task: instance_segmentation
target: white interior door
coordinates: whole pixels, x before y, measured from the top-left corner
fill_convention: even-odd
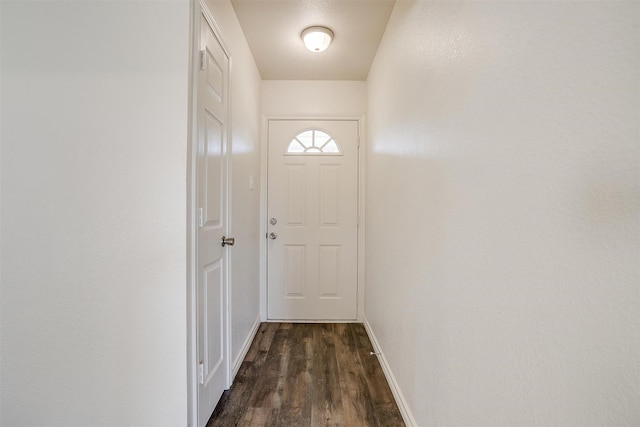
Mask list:
[[[358,122],[353,120],[270,120],[268,132],[268,290],[268,318],[275,320],[355,320],[357,316],[357,238],[358,202]]]
[[[198,90],[197,97],[198,131],[196,163],[197,186],[196,193],[197,219],[197,293],[196,298],[197,326],[198,388],[198,427],[205,426],[229,380],[227,321],[227,300],[228,296],[227,281],[227,248],[222,246],[221,241],[227,231],[227,159],[228,69],[229,59],[206,19],[201,14],[200,51],[200,70],[197,78]]]

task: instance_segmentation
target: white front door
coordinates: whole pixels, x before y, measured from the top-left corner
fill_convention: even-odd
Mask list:
[[[197,77],[198,90],[197,97],[196,210],[197,291],[196,300],[197,325],[198,391],[198,427],[205,426],[229,380],[227,321],[228,276],[227,267],[227,248],[222,246],[221,241],[227,231],[227,161],[228,69],[229,59],[205,17],[201,14],[200,51],[200,70]]]
[[[268,319],[273,320],[357,320],[357,248],[358,204],[358,120],[269,120],[268,127],[268,285]]]

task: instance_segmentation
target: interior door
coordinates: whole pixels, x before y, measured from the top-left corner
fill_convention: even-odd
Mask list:
[[[198,386],[198,426],[205,426],[228,382],[229,372],[227,324],[227,300],[228,296],[227,281],[227,248],[222,246],[221,241],[227,231],[227,159],[228,69],[229,59],[205,17],[201,14],[200,51],[200,70],[197,77],[198,139],[196,159],[197,188],[196,192],[197,214],[197,293],[196,298],[197,326]]]
[[[358,120],[270,120],[268,126],[268,267],[268,318],[275,320],[357,320],[357,242],[358,208]]]

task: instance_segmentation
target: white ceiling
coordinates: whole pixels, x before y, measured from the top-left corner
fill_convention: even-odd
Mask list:
[[[268,80],[365,80],[396,0],[230,0],[233,6],[263,79]],[[300,37],[303,30],[310,26],[324,26],[330,28],[335,34],[333,42],[326,51],[318,53],[311,52],[306,49]]]

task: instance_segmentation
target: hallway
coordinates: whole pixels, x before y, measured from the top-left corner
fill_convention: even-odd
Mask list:
[[[611,1],[241,0],[102,1],[66,0],[28,1],[0,0],[0,426],[9,427],[205,427],[223,389],[219,387],[203,413],[198,401],[210,383],[232,387],[248,405],[226,399],[224,417],[282,421],[294,415],[294,396],[309,396],[297,406],[302,418],[324,423],[324,407],[346,420],[354,413],[376,418],[358,398],[370,392],[373,407],[379,389],[363,374],[352,391],[340,382],[341,356],[351,347],[327,338],[325,326],[301,325],[301,332],[279,327],[256,342],[266,346],[242,366],[262,321],[290,319],[268,316],[268,248],[271,222],[268,213],[268,124],[274,120],[359,120],[357,321],[365,325],[406,426],[640,426],[640,134],[640,1]],[[229,96],[224,133],[217,119],[197,127],[197,75],[220,79],[220,70],[200,42],[202,13],[211,19],[231,62],[228,87],[213,97]],[[228,187],[224,210],[197,202],[197,156],[206,135],[211,136],[211,153],[225,156],[224,170],[211,181]],[[235,238],[227,260],[197,271],[196,234],[206,226],[205,209],[228,214],[227,228],[209,242],[220,250],[223,236]],[[287,381],[265,396],[262,380],[314,373],[318,345],[336,352],[318,389]],[[300,35],[310,26],[327,26],[335,34],[330,48],[318,54],[307,50]],[[333,7],[376,9],[390,2],[388,20],[366,19],[365,13],[327,15]],[[383,23],[373,49],[363,49],[361,26],[369,22]],[[360,75],[342,75],[346,62],[370,52]],[[284,26],[270,19],[287,5],[301,16]],[[353,372],[368,373],[375,358],[360,349]],[[214,339],[224,350],[216,354],[200,338],[216,326],[222,334]],[[218,300],[205,329],[200,301],[204,295]],[[212,284],[205,294],[195,286],[205,273]],[[285,71],[279,75],[262,65],[264,58]],[[246,378],[261,362],[258,382]],[[249,19],[244,12],[253,7],[265,7]],[[204,352],[220,357],[205,366]],[[292,171],[289,189],[301,188]],[[222,375],[207,375],[222,366]]]
[[[262,323],[230,390],[225,392],[207,426],[331,426],[404,426],[402,418],[376,357],[363,325],[345,323],[323,324]]]

